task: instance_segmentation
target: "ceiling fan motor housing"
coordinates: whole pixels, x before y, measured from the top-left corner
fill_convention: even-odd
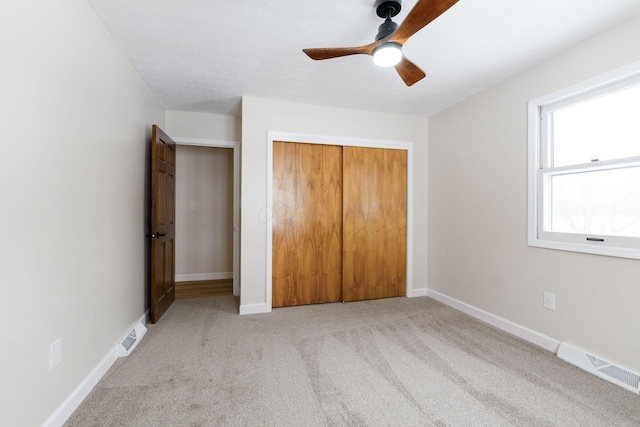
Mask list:
[[[389,19],[388,18],[385,22],[378,27],[378,32],[375,39],[376,41],[384,38],[396,31],[399,25]]]
[[[388,0],[376,0],[376,12],[379,17],[385,18],[385,22],[378,27],[378,32],[375,39],[376,41],[384,38],[390,35],[396,31],[399,25],[392,21],[391,18],[396,16],[401,11],[401,4],[399,0],[392,1]]]

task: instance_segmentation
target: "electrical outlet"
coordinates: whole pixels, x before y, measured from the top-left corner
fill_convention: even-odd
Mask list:
[[[61,362],[61,339],[58,339],[58,340],[51,344],[50,347],[50,364],[49,369],[52,370]]]
[[[544,292],[543,303],[544,308],[550,309],[551,310],[555,310],[555,294],[550,293],[548,292]]]

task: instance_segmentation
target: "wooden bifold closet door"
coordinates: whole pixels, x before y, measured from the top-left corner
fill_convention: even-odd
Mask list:
[[[406,164],[406,150],[354,147],[344,147],[343,158],[343,301],[352,301],[401,296],[406,294]]]
[[[273,194],[272,307],[278,307],[340,301],[352,301],[405,295],[406,281],[406,151],[400,150],[283,142],[274,141],[273,150]]]
[[[274,142],[273,151],[274,166],[273,181],[273,201],[272,306],[277,307],[340,301],[342,292],[342,245],[342,148],[338,146]]]

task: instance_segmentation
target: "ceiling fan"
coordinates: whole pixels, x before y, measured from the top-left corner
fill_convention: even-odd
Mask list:
[[[419,0],[400,26],[391,20],[401,11],[401,0],[376,0],[375,4],[377,16],[385,19],[384,23],[379,26],[375,41],[367,45],[356,47],[334,48],[310,48],[302,50],[313,60],[322,60],[357,54],[366,54],[372,56],[375,64],[381,66],[394,66],[400,76],[407,86],[411,86],[426,76],[422,70],[406,58],[402,52],[402,47],[408,39],[455,4],[459,0]]]

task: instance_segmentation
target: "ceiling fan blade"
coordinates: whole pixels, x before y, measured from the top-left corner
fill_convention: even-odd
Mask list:
[[[427,75],[422,70],[413,63],[404,57],[395,67],[396,70],[407,86],[411,86],[415,83],[424,78]]]
[[[409,13],[396,32],[391,36],[390,41],[398,42],[402,45],[413,35],[442,14],[455,4],[459,0],[419,0],[414,7]]]
[[[309,57],[315,60],[321,60],[334,58],[358,54],[365,54],[372,55],[373,51],[381,42],[377,41],[368,45],[356,47],[336,48],[308,48],[303,50]]]

